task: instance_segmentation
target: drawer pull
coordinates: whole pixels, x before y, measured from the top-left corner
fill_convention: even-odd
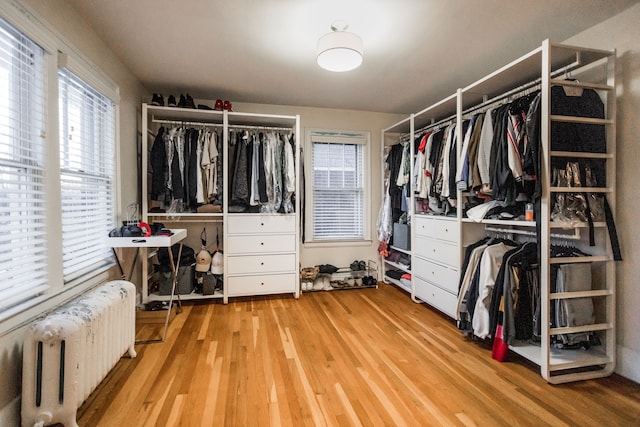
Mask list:
[[[264,265],[264,262],[261,262],[261,265]]]
[[[264,242],[261,242],[260,245],[263,246],[264,244]]]

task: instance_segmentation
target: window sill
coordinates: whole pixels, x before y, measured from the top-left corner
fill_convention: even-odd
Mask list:
[[[371,240],[365,240],[359,239],[357,240],[324,240],[308,241],[303,244],[304,248],[317,248],[340,247],[348,247],[367,246],[371,246],[372,242]]]

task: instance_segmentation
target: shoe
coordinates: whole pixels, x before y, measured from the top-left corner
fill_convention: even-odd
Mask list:
[[[319,265],[319,273],[330,274],[331,274],[335,273],[338,269],[338,268],[330,264]]]
[[[175,96],[171,95],[168,97],[168,101],[167,105],[170,107],[175,107],[177,106]]]
[[[229,111],[233,111],[231,102],[227,100],[225,100],[223,104],[223,109]]]
[[[162,95],[160,94],[154,93],[152,96],[151,105],[158,106],[164,106],[164,99]]]
[[[186,95],[185,108],[197,109],[196,108],[193,98],[187,93]]]
[[[180,96],[180,99],[178,103],[177,107],[182,108],[186,108],[186,99],[184,95],[182,93]]]
[[[215,103],[214,110],[221,111],[223,110],[223,101],[221,99],[217,99]]]
[[[366,269],[366,262],[364,261],[358,261],[358,270],[363,271],[367,270]]]
[[[350,270],[353,271],[358,271],[359,267],[359,264],[357,260],[355,261],[353,261],[350,265]]]
[[[363,278],[363,285],[368,286],[376,286],[377,284],[377,280],[375,277],[371,276],[365,276],[365,278]]]

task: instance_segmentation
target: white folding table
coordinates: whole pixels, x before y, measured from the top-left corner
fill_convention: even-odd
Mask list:
[[[179,243],[178,260],[180,259],[182,250],[182,241],[187,237],[187,233],[186,229],[171,229],[171,235],[167,235],[143,237],[108,237],[108,241],[122,275],[122,279],[130,281],[132,275],[140,252],[140,248],[156,248],[167,247],[172,274],[172,279],[171,290],[163,334],[161,339],[140,341],[135,343],[142,343],[165,342],[172,307],[174,294],[177,296],[178,304],[177,314],[182,311],[180,296],[175,292],[177,281],[177,269],[171,248],[174,244]],[[125,274],[120,260],[116,252],[116,248],[137,248],[128,278]]]

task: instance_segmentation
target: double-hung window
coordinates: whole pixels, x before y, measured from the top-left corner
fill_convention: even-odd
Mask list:
[[[311,142],[313,171],[312,183],[313,187],[312,196],[312,241],[318,242],[327,241],[367,240],[367,220],[368,202],[366,190],[368,177],[366,168],[367,150],[369,137],[367,133],[313,130],[307,132],[307,139]]]
[[[47,270],[47,242],[45,188],[44,91],[44,50],[31,40],[0,17],[0,278],[0,311],[25,301],[48,289]]]
[[[117,197],[116,143],[119,94],[117,85],[64,41],[41,25],[39,19],[17,3],[0,3],[0,150],[0,327],[11,327],[109,277],[107,271],[114,263],[113,255],[105,237],[116,224]]]
[[[59,85],[59,99],[60,169],[63,271],[64,283],[69,284],[112,262],[111,250],[96,235],[103,237],[114,226],[115,210],[115,104],[89,84],[66,68],[60,68],[58,73]]]

